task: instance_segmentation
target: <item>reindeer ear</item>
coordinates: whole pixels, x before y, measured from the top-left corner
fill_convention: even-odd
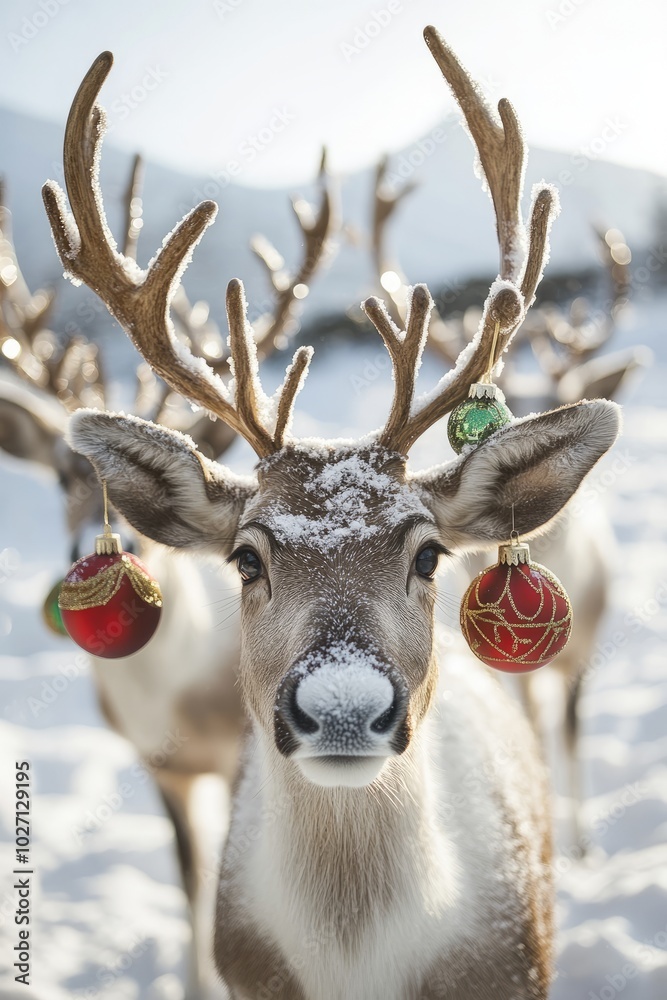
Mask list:
[[[18,458],[38,462],[50,468],[56,466],[55,455],[57,444],[62,438],[62,429],[48,419],[29,403],[8,397],[4,393],[0,398],[0,448]]]
[[[213,550],[223,554],[231,552],[239,518],[246,502],[257,490],[257,483],[249,478],[237,476],[199,454],[190,438],[135,417],[81,409],[70,420],[69,441],[73,449],[89,458],[101,479],[106,479],[110,502],[136,530],[155,541],[177,548],[195,548]]]
[[[625,386],[630,376],[651,365],[654,353],[648,348],[643,346],[636,346],[589,360],[568,370],[558,383],[558,399],[565,403],[588,397],[614,399]]]
[[[498,431],[473,451],[451,464],[426,471],[413,477],[414,482],[422,487],[424,502],[430,507],[444,536],[455,546],[472,548],[490,542],[500,542],[508,538],[511,530],[513,503],[516,528],[523,537],[548,523],[568,502],[587,473],[614,442],[619,432],[620,410],[616,404],[601,399],[566,406],[537,416],[518,420]]]

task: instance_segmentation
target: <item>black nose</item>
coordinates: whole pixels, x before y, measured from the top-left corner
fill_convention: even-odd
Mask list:
[[[319,666],[310,653],[308,670],[298,662],[286,675],[279,689],[275,706],[275,737],[278,750],[287,757],[305,743],[318,754],[339,756],[372,754],[381,737],[391,735],[390,748],[395,753],[402,753],[410,739],[407,729],[408,701],[407,687],[401,675],[388,665],[367,667],[361,672],[349,668],[344,664],[331,665],[326,660]]]

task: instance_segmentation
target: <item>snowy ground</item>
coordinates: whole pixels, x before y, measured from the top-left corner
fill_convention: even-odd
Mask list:
[[[0,881],[0,993],[3,997],[174,1000],[182,997],[189,931],[183,895],[178,883],[172,833],[153,785],[128,744],[104,727],[84,655],[68,642],[48,634],[38,613],[45,591],[67,565],[67,548],[57,487],[54,481],[17,461],[3,458],[0,533],[0,739],[3,750],[0,768],[0,837],[4,840]],[[629,317],[616,345],[651,343],[657,361],[627,404],[625,434],[619,448],[627,458],[624,472],[613,471],[609,460],[595,475],[596,501],[610,512],[618,541],[612,602],[589,673],[583,707],[582,761],[585,797],[584,818],[593,846],[583,861],[572,842],[560,760],[556,761],[559,919],[559,958],[552,1000],[665,1000],[667,989],[667,668],[663,657],[667,632],[667,523],[663,515],[667,482],[667,414],[661,394],[667,357],[660,323],[667,314],[667,302],[650,299]],[[343,346],[315,368],[303,394],[297,433],[320,429],[330,436],[378,424],[387,400],[388,376],[379,342],[377,348]],[[31,987],[15,986],[6,961],[18,929],[12,924],[17,892],[12,888],[14,760],[31,761],[33,786],[33,974]],[[560,702],[553,677],[545,670],[540,684],[553,749]],[[223,815],[209,808],[212,872]],[[444,455],[442,427],[423,445]],[[242,469],[249,457],[241,446],[230,463]]]

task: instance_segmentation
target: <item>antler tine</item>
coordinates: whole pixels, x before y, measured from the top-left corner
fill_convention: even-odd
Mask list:
[[[500,249],[500,275],[489,291],[478,333],[459,356],[453,369],[443,377],[434,389],[406,407],[402,404],[402,422],[395,417],[399,404],[395,401],[388,422],[379,439],[386,446],[405,455],[415,440],[434,423],[466,398],[471,383],[478,381],[495,366],[497,360],[509,344],[523,318],[540,279],[548,251],[549,228],[557,208],[557,198],[553,188],[542,186],[536,189],[531,215],[529,251],[525,254],[525,231],[521,220],[520,203],[525,168],[526,150],[518,121],[510,104],[504,99],[499,102],[500,121],[496,120],[483,97],[454,54],[434,28],[428,26],[424,32],[426,42],[462,109],[477,148],[495,208]],[[369,314],[373,320],[380,319],[378,329],[387,343],[387,325],[373,308]]]
[[[261,458],[278,450],[258,411],[261,389],[257,375],[256,344],[247,320],[243,286],[237,280],[229,284],[227,300],[234,379],[233,393],[203,359],[196,357],[175,339],[169,307],[195,247],[218,211],[214,202],[203,202],[183,219],[167,238],[146,271],[141,271],[134,261],[118,253],[106,221],[98,176],[99,159],[105,119],[103,111],[95,102],[113,62],[110,52],[97,57],[75,96],[66,126],[64,150],[65,180],[73,214],[68,214],[63,193],[56,183],[48,181],[43,190],[44,201],[58,251],[67,273],[76,281],[85,282],[103,300],[150,366],[172,389],[216,415],[247,440]]]
[[[425,285],[416,285],[409,304],[405,334],[401,333],[393,323],[383,303],[374,297],[368,299],[362,307],[382,337],[392,361],[394,380],[394,396],[388,421],[379,438],[379,443],[387,447],[395,447],[400,450],[398,445],[403,429],[409,426],[410,412],[414,395],[415,381],[428,331],[429,318],[433,303],[429,292]]]
[[[274,441],[276,447],[282,447],[285,435],[289,428],[292,418],[295,399],[304,383],[313,354],[313,348],[304,346],[297,349],[294,355],[292,363],[288,366],[283,384],[279,392],[279,400]]]
[[[416,189],[417,185],[416,181],[408,181],[396,191],[389,191],[384,183],[390,159],[385,154],[378,163],[376,168],[373,207],[372,238],[373,253],[375,261],[376,270],[379,276],[386,270],[387,257],[385,236],[387,223],[403,200]]]
[[[501,99],[498,105],[499,122],[480,91],[461,64],[455,54],[435,28],[429,26],[423,31],[426,43],[449,85],[463,113],[476,146],[495,209],[500,250],[500,277],[517,282],[523,261],[523,244],[524,232],[521,217],[520,201],[526,162],[526,149],[520,126],[512,106],[507,99]]]
[[[268,455],[274,450],[271,437],[260,421],[258,413],[258,404],[261,391],[258,381],[258,368],[256,344],[247,320],[247,310],[243,287],[240,281],[234,279],[228,283],[226,303],[230,335],[231,365],[237,413],[256,440],[256,449],[260,455]]]
[[[142,197],[144,170],[143,157],[139,154],[135,154],[131,171],[124,199],[124,239],[123,252],[124,256],[136,261],[139,235],[141,230],[143,209],[142,202]]]
[[[487,300],[480,328],[475,338],[461,353],[455,367],[445,375],[431,392],[413,402],[414,385],[423,346],[427,335],[431,300],[426,286],[416,286],[404,342],[378,300],[373,298],[364,303],[364,309],[382,337],[393,360],[396,353],[401,353],[400,365],[394,361],[395,394],[389,419],[379,438],[384,446],[405,455],[417,439],[434,423],[466,398],[471,383],[479,381],[488,369],[491,350],[495,339],[497,343],[494,361],[498,358],[522,317],[523,305],[520,295],[512,285],[498,280]],[[428,298],[428,308],[425,312],[423,335],[418,349],[404,355],[400,348],[403,343],[408,343],[410,336],[417,338],[417,326],[421,321],[421,308],[418,319],[414,317],[415,295],[420,288]],[[401,371],[411,358],[415,358],[412,370]],[[395,339],[392,344],[389,334],[390,329]],[[403,390],[399,393],[399,374]]]
[[[556,189],[552,185],[535,186],[529,226],[529,247],[521,287],[526,311],[534,300],[537,287],[542,277],[544,267],[547,261],[549,232],[553,221],[561,210]]]
[[[383,190],[384,179],[388,168],[389,158],[384,155],[376,167],[373,206],[372,235],[372,248],[375,271],[380,283],[387,294],[389,313],[394,322],[402,324],[405,320],[409,289],[409,284],[398,263],[390,262],[386,248],[386,226],[398,206],[417,186],[417,181],[407,181],[396,193]],[[434,303],[431,313],[428,344],[447,362],[453,365],[462,346],[461,338],[451,324],[445,322]],[[393,285],[386,281],[385,277],[394,279]]]
[[[300,198],[292,198],[292,207],[303,237],[303,258],[297,270],[283,283],[283,259],[277,250],[263,237],[255,237],[251,242],[251,250],[264,264],[273,288],[277,295],[274,311],[263,318],[263,327],[257,337],[257,342],[260,353],[265,354],[271,350],[274,339],[284,328],[305,289],[306,294],[310,283],[325,257],[333,233],[337,226],[336,200],[327,167],[327,151],[323,148],[318,176],[321,189],[320,202],[316,212],[312,214],[311,206],[306,206]]]

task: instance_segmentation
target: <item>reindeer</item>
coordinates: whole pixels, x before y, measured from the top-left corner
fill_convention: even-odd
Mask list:
[[[107,480],[111,502],[139,532],[166,546],[215,553],[237,567],[242,586],[240,679],[249,725],[220,877],[215,942],[216,963],[234,998],[275,997],[284,1000],[436,1000],[546,1000],[550,983],[553,924],[548,797],[532,731],[484,668],[471,656],[442,662],[434,628],[435,572],[453,553],[507,540],[513,511],[517,529],[527,537],[552,521],[618,434],[618,407],[605,400],[575,403],[516,421],[456,460],[415,475],[406,460],[414,441],[467,395],[468,388],[509,345],[535,295],[545,260],[556,195],[548,185],[536,190],[526,228],[519,209],[527,151],[510,102],[499,101],[499,121],[443,39],[429,26],[425,41],[463,110],[493,197],[500,250],[500,274],[489,291],[476,339],[434,390],[415,398],[415,382],[433,303],[424,285],[413,288],[404,331],[397,329],[380,300],[369,298],[364,309],[386,344],[394,370],[394,397],[385,427],[357,441],[294,440],[289,433],[294,402],[310,363],[312,348],[298,348],[277,394],[268,400],[259,382],[257,354],[241,282],[230,281],[226,299],[234,380],[227,385],[175,340],[169,311],[175,287],[194,248],[217,211],[214,203],[204,201],[175,228],[146,272],[130,271],[109,241],[97,179],[101,112],[93,103],[112,64],[109,53],[97,58],[78,93],[66,141],[66,174],[71,216],[59,186],[49,181],[42,192],[56,246],[68,274],[97,292],[156,373],[176,391],[207,409],[245,438],[259,457],[255,475],[243,478],[203,456],[188,437],[126,415],[80,409],[70,420],[70,442]]]
[[[151,643],[132,657],[113,660],[91,659],[100,708],[107,722],[132,743],[153,774],[175,829],[182,880],[194,915],[199,908],[199,890],[210,864],[204,866],[196,823],[192,815],[192,790],[200,775],[213,772],[230,785],[236,772],[240,736],[244,722],[237,682],[239,585],[228,568],[216,582],[214,596],[194,559],[176,555],[144,538],[133,538],[123,529],[125,548],[137,548],[161,584],[165,605],[160,628]],[[83,406],[104,406],[109,396],[100,346],[80,331],[60,336],[48,328],[54,295],[41,290],[31,293],[20,269],[13,244],[9,213],[0,197],[0,247],[13,266],[10,283],[0,282],[0,358],[15,377],[0,379],[0,447],[17,458],[33,462],[55,471],[64,497],[72,562],[81,556],[84,535],[100,528],[103,516],[102,492],[96,472],[85,457],[71,450],[64,440],[68,414]],[[298,328],[298,311],[312,281],[334,250],[339,211],[323,153],[319,173],[320,203],[314,210],[301,198],[293,202],[303,244],[302,259],[290,274],[278,252],[261,236],[252,241],[271,277],[273,300],[258,324],[257,351],[266,357]],[[190,433],[202,454],[217,459],[237,438],[230,426],[190,407],[142,363],[138,367],[133,411]],[[173,300],[179,339],[218,371],[228,370],[226,346],[202,301],[191,305],[181,285]],[[135,157],[124,197],[122,254],[135,267],[141,228],[143,162]],[[223,640],[215,649],[210,642],[218,617],[224,622]],[[168,736],[173,750],[165,756],[162,749]]]
[[[634,373],[650,364],[651,352],[641,345],[600,355],[614,334],[618,316],[626,306],[630,280],[630,252],[619,230],[594,228],[607,287],[604,306],[601,310],[579,295],[567,309],[546,301],[531,310],[513,343],[513,351],[505,357],[498,379],[512,412],[518,416],[591,397],[617,398]],[[534,542],[534,558],[551,567],[564,584],[578,610],[568,645],[551,665],[563,680],[565,695],[563,732],[568,763],[569,789],[574,805],[573,817],[576,839],[580,836],[578,807],[581,797],[578,760],[579,702],[586,671],[606,607],[611,573],[609,562],[613,546],[612,529],[603,511],[596,509],[594,517],[565,510],[560,518]],[[375,170],[371,232],[371,252],[378,285],[386,292],[389,311],[395,323],[405,323],[410,284],[390,249],[387,228],[405,199],[418,185],[412,180],[397,188],[387,183],[389,157],[382,157]],[[470,305],[461,316],[443,317],[435,306],[431,312],[427,344],[433,355],[450,366],[473,338],[479,322],[480,308]],[[544,738],[532,673],[516,677],[526,713],[537,732]],[[517,363],[518,348],[529,343],[540,370],[537,374],[522,371]],[[472,576],[488,565],[488,553],[469,556],[465,567]]]

